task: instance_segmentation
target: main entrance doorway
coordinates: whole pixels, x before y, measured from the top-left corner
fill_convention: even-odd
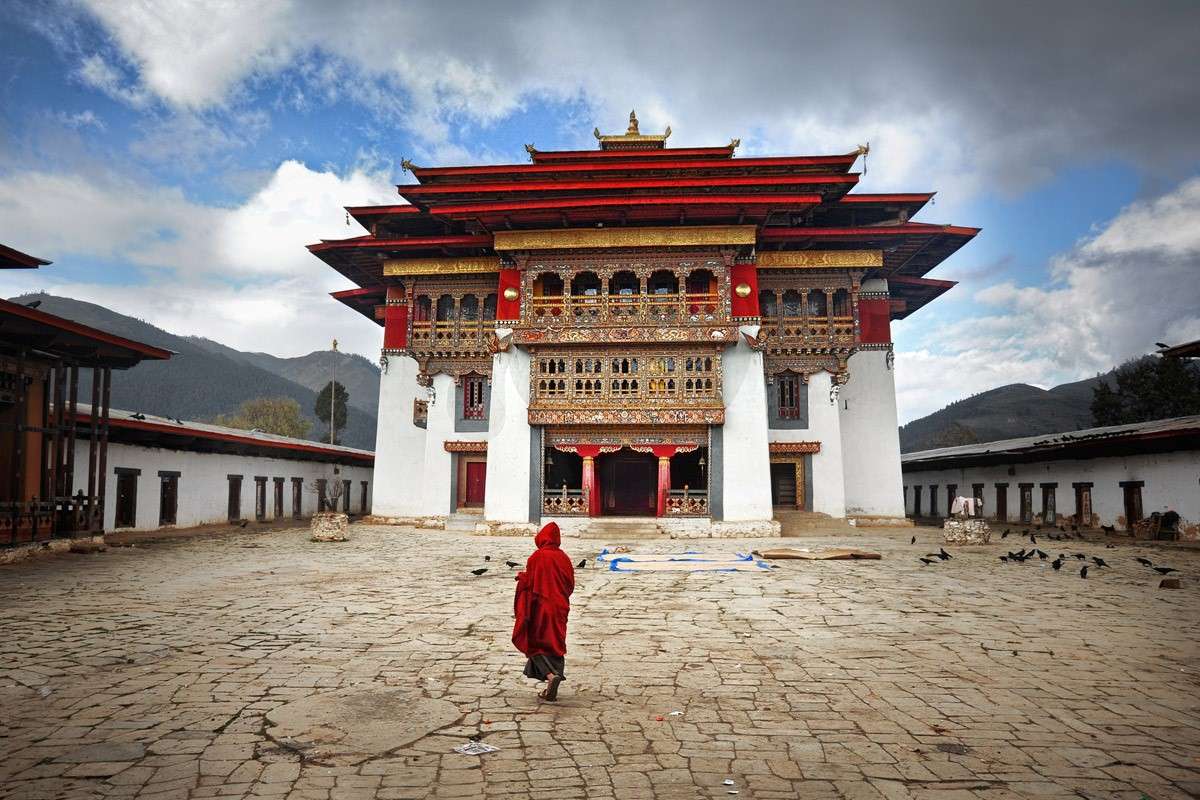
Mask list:
[[[597,468],[601,497],[601,514],[611,516],[655,516],[656,511],[657,475],[657,459],[652,455],[623,450],[614,453],[601,455],[597,459]]]

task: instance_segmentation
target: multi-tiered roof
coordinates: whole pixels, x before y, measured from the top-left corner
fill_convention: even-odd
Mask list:
[[[953,286],[953,282],[927,279],[925,275],[978,233],[978,229],[910,221],[934,197],[932,192],[900,194],[852,194],[860,175],[850,170],[868,150],[863,146],[843,155],[734,158],[738,140],[721,147],[666,148],[666,134],[641,134],[633,114],[626,134],[598,137],[599,150],[541,151],[527,144],[532,163],[482,166],[422,167],[403,161],[418,183],[398,185],[403,204],[346,208],[369,234],[342,240],[324,240],[308,249],[361,288],[335,293],[334,297],[372,318],[385,296],[384,259],[461,256],[494,256],[494,232],[532,229],[736,224],[757,226],[756,252],[811,250],[882,250],[882,265],[870,273],[888,278],[894,318],[902,318]]]

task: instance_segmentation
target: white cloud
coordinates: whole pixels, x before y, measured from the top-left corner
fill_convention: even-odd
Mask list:
[[[980,289],[974,298],[988,309],[981,315],[943,326],[905,347],[904,324],[898,324],[897,388],[902,422],[922,416],[966,395],[1009,383],[1022,382],[1047,387],[1104,372],[1123,361],[1154,350],[1156,341],[1173,344],[1200,338],[1200,178],[1192,178],[1159,198],[1132,204],[1069,251],[1050,261],[1051,282],[1041,287],[1017,286],[1008,281]]]
[[[139,74],[144,90],[183,110],[221,106],[257,79],[288,73],[288,102],[351,100],[415,134],[429,152],[451,156],[466,127],[494,125],[534,101],[584,106],[601,126],[618,130],[630,106],[639,107],[646,129],[673,125],[677,143],[704,144],[742,137],[745,152],[844,152],[869,139],[877,154],[870,183],[873,188],[941,189],[944,202],[993,182],[1009,189],[1043,179],[1065,163],[1117,157],[1156,167],[1199,157],[1197,85],[1178,65],[1192,58],[1200,7],[1193,3],[1146,3],[1133,15],[1122,7],[1063,2],[1031,14],[1021,5],[972,6],[928,0],[919,4],[744,5],[732,14],[727,3],[698,1],[681,6],[638,3],[458,3],[325,2],[201,3],[188,0],[137,5],[117,0],[85,0]],[[577,130],[578,144],[587,145],[591,119]],[[1096,55],[1121,52],[1119,60]]]
[[[327,293],[351,284],[306,251],[305,246],[323,238],[341,238],[362,233],[356,222],[346,228],[342,206],[388,202],[395,196],[387,171],[364,167],[342,176],[288,160],[280,165],[265,184],[239,207],[221,208],[192,202],[176,189],[146,186],[120,177],[29,172],[0,176],[0,218],[5,221],[6,242],[60,263],[35,271],[9,271],[0,283],[6,296],[38,288],[105,305],[139,317],[175,333],[203,335],[239,348],[265,350],[282,355],[299,355],[324,346],[336,336],[372,359],[379,347],[377,326],[333,301]],[[55,270],[79,256],[138,267],[131,285],[59,279]]]
[[[93,54],[83,59],[77,72],[78,77],[86,84],[121,102],[125,103],[135,108],[144,108],[150,101],[151,95],[141,87],[128,85],[119,71],[102,56],[98,54]]]
[[[78,130],[86,128],[94,128],[102,132],[106,127],[103,121],[90,109],[86,109],[77,113],[58,112],[53,115],[53,118],[66,127]]]

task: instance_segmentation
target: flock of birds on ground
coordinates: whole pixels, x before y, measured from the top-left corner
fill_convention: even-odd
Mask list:
[[[1049,554],[1037,547],[1037,537],[1042,530],[1044,525],[1038,524],[1033,531],[1027,528],[1021,531],[1020,535],[1029,539],[1031,546],[1027,551],[1024,547],[1018,552],[1008,551],[1006,555],[999,556],[999,561],[1007,563],[1023,563],[1028,560],[1033,559],[1044,561],[1049,558]],[[1069,531],[1065,526],[1057,526],[1058,533],[1041,533],[1044,539],[1055,541],[1074,540],[1088,541],[1078,532],[1078,525],[1072,525]],[[942,548],[936,553],[929,553],[917,560],[927,566],[952,559],[951,555]],[[1097,556],[1091,556],[1091,564],[1084,563],[1079,572],[1079,578],[1087,579],[1090,567],[1101,568],[1110,568],[1104,559]],[[1136,561],[1163,576],[1179,571],[1171,567],[1154,565],[1149,559],[1138,557]],[[1057,572],[1069,561],[1069,555],[1060,553],[1051,563],[1051,567]],[[1074,553],[1071,557],[1078,561],[1086,562],[1089,557],[1083,553]],[[1115,532],[1115,526],[1101,526],[1101,529],[1107,536]],[[1007,538],[1013,531],[1007,527],[1001,534],[1001,539]],[[917,538],[914,534],[909,544],[916,544]],[[1113,548],[1116,546],[1108,543],[1106,548]]]
[[[489,571],[489,567],[481,567],[469,571],[476,576],[481,576]],[[511,570],[521,565],[519,563],[511,560],[507,560],[503,563]],[[576,568],[585,568],[587,564],[587,558],[581,560],[576,564]],[[483,560],[486,562],[491,562],[491,555],[485,555]]]

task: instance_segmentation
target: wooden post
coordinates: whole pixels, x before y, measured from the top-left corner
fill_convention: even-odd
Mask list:
[[[66,370],[61,361],[57,361],[53,368],[53,381],[52,440],[51,448],[52,454],[50,497],[54,505],[54,532],[57,533],[62,517],[63,508],[62,504],[63,486],[62,470],[63,458],[63,424],[65,412],[65,386]]]
[[[587,505],[588,516],[599,516],[599,497],[596,487],[594,461],[593,456],[584,456],[582,471],[582,488],[585,501]]]
[[[87,503],[87,529],[94,534],[99,526],[95,518],[96,461],[98,453],[98,424],[97,420],[100,391],[100,381],[101,371],[99,367],[92,367],[92,386],[90,410],[90,426],[88,468]]]
[[[98,454],[98,474],[96,504],[98,519],[98,532],[103,532],[105,505],[106,483],[107,449],[109,430],[109,423],[111,379],[111,367],[104,367],[102,371],[103,386],[101,392],[100,431],[100,442]]]

